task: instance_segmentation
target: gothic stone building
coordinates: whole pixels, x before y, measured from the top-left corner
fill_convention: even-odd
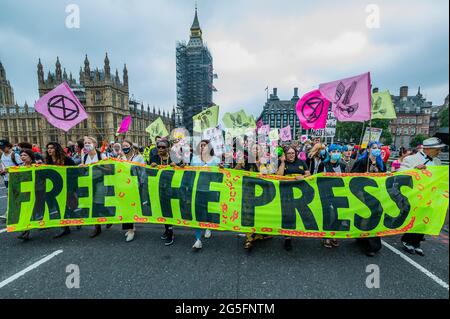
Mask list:
[[[129,99],[128,71],[125,64],[121,81],[117,69],[115,75],[111,74],[110,64],[107,53],[104,60],[104,70],[91,70],[89,61],[86,55],[84,62],[84,68],[80,68],[78,83],[71,74],[67,75],[66,70],[62,68],[58,57],[56,63],[54,73],[48,72],[46,80],[44,76],[44,69],[40,60],[37,66],[38,84],[40,98],[64,81],[67,82],[87,111],[89,117],[67,132],[54,128],[40,114],[36,113],[34,109],[27,106],[21,107],[14,105],[14,98],[11,87],[3,71],[0,78],[1,88],[4,94],[0,95],[0,112],[1,116],[0,127],[0,137],[9,139],[13,143],[25,141],[43,146],[50,141],[57,141],[64,145],[70,140],[74,141],[88,135],[96,137],[99,141],[112,141],[116,139],[115,134],[122,119],[129,114],[133,117],[132,126],[125,137],[140,145],[145,145],[149,143],[149,137],[144,129],[160,115],[169,132],[174,126],[174,109],[171,115],[165,111],[157,113],[154,107],[151,113],[149,105],[145,108],[143,103]]]

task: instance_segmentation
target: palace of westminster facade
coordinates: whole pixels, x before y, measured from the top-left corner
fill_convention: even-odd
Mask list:
[[[73,78],[71,73],[67,75],[66,70],[62,68],[59,59],[57,57],[54,74],[49,71],[45,79],[43,66],[39,60],[37,67],[38,86],[40,97],[47,93],[64,81],[69,85],[74,93],[83,105],[89,117],[71,129],[67,133],[50,125],[44,117],[27,104],[19,106],[15,101],[13,88],[7,79],[4,66],[0,63],[0,139],[7,139],[12,143],[27,142],[44,146],[51,141],[56,141],[65,146],[68,141],[75,141],[85,136],[95,136],[99,142],[117,140],[116,133],[121,121],[127,115],[132,115],[132,125],[124,137],[142,146],[150,144],[149,134],[144,130],[151,122],[161,117],[169,133],[174,127],[175,115],[175,108],[171,113],[153,109],[129,98],[128,72],[125,64],[121,80],[117,70],[112,75],[108,57],[106,53],[103,70],[91,69],[87,55],[84,61],[84,68],[80,68],[78,82]]]

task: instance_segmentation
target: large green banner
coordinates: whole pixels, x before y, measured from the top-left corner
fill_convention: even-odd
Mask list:
[[[117,160],[109,159],[92,165],[76,167],[40,166],[11,168],[10,173],[7,220],[8,231],[20,231],[39,228],[79,225],[133,223],[155,223],[233,231],[309,237],[353,238],[390,235],[408,232],[438,235],[443,225],[449,202],[449,175],[447,167],[430,167],[426,170],[415,170],[392,174],[319,174],[303,180],[297,180],[293,177],[265,176],[255,173],[214,167],[154,168]]]

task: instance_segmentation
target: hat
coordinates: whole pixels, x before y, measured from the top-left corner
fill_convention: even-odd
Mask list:
[[[423,145],[422,143],[424,149],[427,148],[442,148],[446,146],[446,145],[442,143],[440,139],[435,137],[431,137],[433,138],[429,138],[423,141]]]

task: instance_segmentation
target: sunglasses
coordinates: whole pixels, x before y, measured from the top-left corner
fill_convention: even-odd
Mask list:
[[[168,147],[164,146],[157,146],[158,149],[165,149]]]

